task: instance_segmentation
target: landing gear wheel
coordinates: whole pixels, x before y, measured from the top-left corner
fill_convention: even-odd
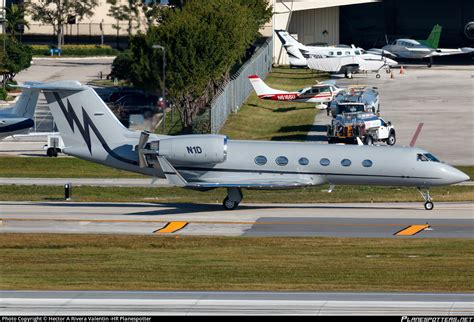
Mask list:
[[[434,204],[430,201],[426,201],[428,202],[425,202],[424,206],[426,210],[432,210],[434,208]]]
[[[53,157],[54,155],[55,149],[50,147],[50,148],[47,149],[46,153],[48,157]]]
[[[223,206],[225,210],[233,210],[237,208],[239,204],[238,202],[230,200],[228,199],[230,198],[226,197],[223,202]]]
[[[424,206],[425,209],[428,210],[432,210],[434,207],[428,188],[418,188],[419,191],[425,201]]]
[[[381,75],[377,73],[376,76],[377,80],[378,79],[382,76]]]

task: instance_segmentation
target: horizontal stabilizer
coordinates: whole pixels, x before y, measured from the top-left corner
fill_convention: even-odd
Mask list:
[[[26,82],[22,85],[15,86],[21,88],[36,89],[39,91],[46,91],[50,92],[59,91],[81,91],[87,89],[80,82],[76,81],[60,81],[56,82],[49,83],[31,82]]]

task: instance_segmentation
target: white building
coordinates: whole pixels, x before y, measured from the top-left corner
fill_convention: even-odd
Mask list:
[[[5,17],[6,0],[0,0],[0,34],[3,34],[3,27],[4,29],[2,22]]]
[[[262,33],[266,36],[274,35],[273,48],[274,63],[281,65],[288,65],[288,57],[279,39],[275,36],[274,31],[280,29],[286,30],[297,38],[302,44],[321,43],[335,45],[339,43],[339,7],[342,6],[374,2],[378,2],[381,0],[269,0],[274,12],[271,24],[267,25]]]

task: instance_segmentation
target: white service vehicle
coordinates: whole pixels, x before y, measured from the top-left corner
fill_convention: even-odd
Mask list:
[[[388,145],[393,146],[396,142],[396,134],[394,126],[390,122],[386,122],[380,117],[378,122],[377,120],[378,125],[374,124],[368,127],[366,130],[364,138],[364,143],[371,146],[375,142],[379,141],[384,142]]]
[[[47,143],[48,144],[44,145],[43,149],[46,150],[46,155],[49,157],[57,157],[59,153],[63,150],[64,146],[65,146],[60,134],[58,133],[52,133],[47,136]]]
[[[372,113],[360,112],[355,113],[345,113],[336,116],[328,127],[327,137],[328,139],[328,143],[342,143],[357,144],[358,142],[358,137],[365,145],[372,145],[376,142],[384,142],[390,145],[394,145],[396,142],[396,134],[395,129],[390,122],[386,122],[381,118]]]

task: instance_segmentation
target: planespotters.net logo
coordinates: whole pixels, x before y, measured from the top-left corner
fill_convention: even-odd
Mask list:
[[[414,317],[404,316],[401,318],[401,322],[474,322],[474,316],[466,317],[452,317],[454,316],[446,317],[424,317],[416,316]]]

